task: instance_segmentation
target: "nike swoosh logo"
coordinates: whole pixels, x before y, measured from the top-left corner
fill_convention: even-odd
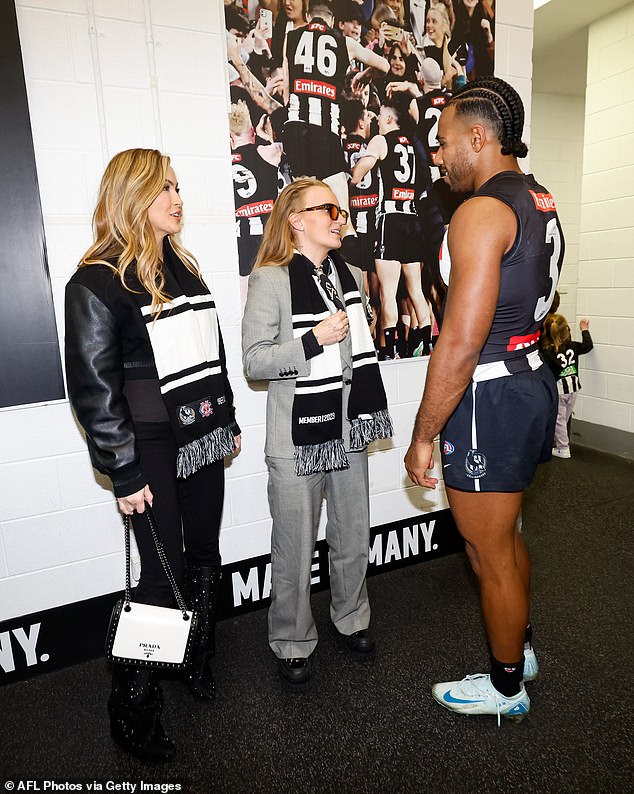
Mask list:
[[[448,464],[443,464],[443,468],[446,468],[451,466],[453,464],[449,463],[446,463]]]
[[[480,700],[466,699],[462,699],[454,698],[451,694],[449,689],[443,696],[443,698],[446,702],[460,704],[467,704],[483,702]]]

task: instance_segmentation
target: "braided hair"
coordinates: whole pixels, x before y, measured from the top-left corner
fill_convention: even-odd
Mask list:
[[[491,125],[501,144],[501,155],[512,155],[519,158],[526,157],[529,148],[521,140],[524,123],[524,108],[520,96],[510,84],[496,77],[486,77],[470,82],[463,88],[456,92],[448,104],[454,105],[456,116],[474,116],[486,121]]]

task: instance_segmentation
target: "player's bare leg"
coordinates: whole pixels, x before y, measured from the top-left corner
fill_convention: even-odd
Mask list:
[[[421,264],[420,262],[402,264],[402,270],[409,303],[413,306],[416,323],[412,322],[410,332],[410,344],[408,344],[408,356],[424,354],[428,354],[430,350],[431,332],[431,316],[428,303],[422,289]],[[426,348],[418,352],[420,346]]]
[[[401,269],[400,261],[394,260],[389,260],[375,259],[376,269],[380,284],[381,320],[380,324],[382,336],[383,357],[395,358],[395,337],[398,318],[398,308],[396,296]]]
[[[491,651],[496,660],[512,662],[522,659],[525,633],[529,614],[529,595],[527,589],[527,578],[530,574],[530,566],[526,550],[517,532],[516,521],[522,503],[522,493],[474,493],[461,491],[447,487],[446,491],[451,509],[458,528],[466,543],[466,550],[473,568],[479,580],[481,605]]]

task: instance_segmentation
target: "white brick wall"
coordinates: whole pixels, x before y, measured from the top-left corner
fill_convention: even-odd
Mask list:
[[[579,241],[581,208],[580,203],[584,138],[584,98],[551,94],[532,94],[532,117],[533,121],[530,154],[531,171],[552,193],[555,198],[566,241],[565,257],[559,284],[561,299],[560,312],[570,319],[576,316],[579,263]]]
[[[592,24],[589,29],[587,87],[585,113],[585,138],[580,226],[580,241],[577,315],[590,317],[595,350],[581,359],[581,377],[583,389],[575,407],[575,416],[586,421],[630,432],[634,431],[634,261],[634,105],[634,3]]]
[[[90,221],[100,178],[107,160],[117,151],[134,146],[157,147],[170,154],[183,189],[186,215],[184,242],[197,255],[218,302],[245,448],[227,467],[227,493],[221,536],[222,553],[226,562],[268,553],[270,532],[263,451],[265,394],[251,389],[242,378],[240,358],[240,311],[228,137],[221,0],[189,0],[181,4],[162,0],[16,0],[58,328],[63,343],[63,288],[91,238]],[[66,402],[0,411],[0,620],[103,594],[121,588],[123,580],[122,529],[110,491],[92,470],[83,441]],[[424,383],[425,362],[413,360],[383,366],[383,374],[397,429],[394,444],[383,444],[370,457],[372,521],[375,525],[445,507],[443,491],[424,492],[406,482],[402,459]],[[499,0],[498,5],[497,73],[515,83],[530,108],[532,9],[531,0]]]

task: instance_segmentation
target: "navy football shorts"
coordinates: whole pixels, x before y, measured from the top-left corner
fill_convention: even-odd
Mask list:
[[[525,490],[531,483],[538,464],[550,460],[557,412],[558,398],[555,382],[548,366],[543,365],[537,369],[470,384],[440,436],[444,482],[447,486],[458,490],[476,492],[515,492]]]

